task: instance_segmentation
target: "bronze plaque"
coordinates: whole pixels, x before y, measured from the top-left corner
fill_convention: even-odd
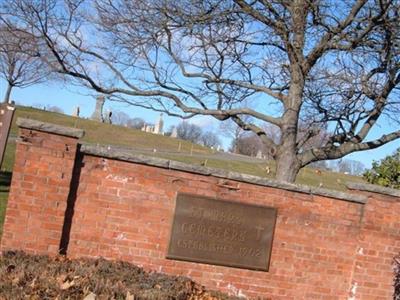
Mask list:
[[[274,230],[277,213],[275,208],[218,200],[200,196],[184,194],[178,194],[177,198],[168,251],[167,258],[181,260],[249,269],[268,271]]]

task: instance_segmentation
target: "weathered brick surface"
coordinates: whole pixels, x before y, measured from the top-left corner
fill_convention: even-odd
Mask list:
[[[369,198],[366,204],[358,203],[257,185],[219,178],[83,154],[74,178],[70,184],[75,155],[76,140],[56,135],[34,132],[34,136],[26,143],[19,143],[17,147],[17,157],[1,249],[17,248],[33,252],[56,253],[60,242],[68,194],[71,186],[77,189],[72,192],[74,203],[67,255],[71,257],[101,257],[130,261],[151,270],[188,276],[210,288],[218,289],[232,294],[265,299],[392,299],[392,259],[400,250],[400,203],[398,198],[371,193],[365,193]],[[276,207],[278,211],[269,272],[263,272],[165,259],[176,196],[178,192],[198,194],[233,201]],[[70,145],[69,150],[65,151],[65,144]]]
[[[390,197],[373,193],[369,193],[370,197],[364,210],[363,221],[363,225],[358,235],[358,248],[354,264],[354,275],[352,279],[352,291],[355,291],[356,299],[392,299],[393,271],[392,267],[393,257],[400,253],[400,201],[394,197]]]
[[[34,253],[41,253],[58,254],[62,228],[64,223],[64,217],[71,178],[77,147],[77,139],[33,130],[21,129],[20,133],[21,141],[17,142],[16,153],[16,160],[13,170],[13,174],[2,237],[1,249],[22,249]]]

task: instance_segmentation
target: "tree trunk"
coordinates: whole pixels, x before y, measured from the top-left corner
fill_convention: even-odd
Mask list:
[[[276,160],[276,180],[290,183],[294,183],[299,172],[301,167],[295,153],[291,151],[283,151],[277,155]]]
[[[275,155],[276,163],[276,178],[277,180],[291,183],[295,182],[296,177],[298,173],[301,168],[301,163],[296,154],[297,124],[296,113],[292,111],[288,111],[286,115],[286,124],[282,127],[282,131],[281,144],[278,146],[276,156]]]
[[[10,99],[11,91],[13,87],[9,82],[8,84],[5,96],[3,102],[4,103],[9,103],[10,101]]]
[[[277,149],[276,158],[276,180],[291,183],[295,182],[295,180],[301,168],[301,163],[297,156],[297,142],[298,120],[301,103],[303,88],[303,83],[301,73],[300,71],[292,73],[292,85],[289,91],[289,100],[285,105],[285,112],[283,116],[283,125],[281,128],[281,142]]]

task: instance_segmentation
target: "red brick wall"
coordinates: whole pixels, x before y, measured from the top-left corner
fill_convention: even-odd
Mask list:
[[[358,235],[358,249],[354,264],[354,273],[352,281],[352,289],[356,291],[357,299],[393,299],[392,295],[393,275],[392,264],[394,256],[400,254],[400,202],[398,198],[381,195],[374,193],[370,193],[367,205],[365,207],[363,219],[363,225]]]
[[[400,203],[397,198],[370,193],[367,204],[358,203],[229,180],[82,154],[82,162],[77,163],[79,170],[72,181],[74,206],[69,235],[68,256],[73,257],[100,257],[125,260],[155,271],[188,276],[210,288],[251,298],[276,299],[391,299],[393,274],[392,269],[392,257],[400,252]],[[269,272],[264,272],[170,260],[165,259],[177,192],[191,193],[234,201],[276,207],[278,211]],[[36,253],[56,253],[56,246],[60,245],[61,233],[66,205],[76,143],[74,139],[34,131],[35,138],[28,143],[19,143],[17,149],[17,161],[14,172],[1,249],[21,249]],[[223,187],[221,183],[235,186],[237,190]],[[49,142],[37,143],[40,137]],[[69,151],[65,152],[65,144],[70,144]]]
[[[58,253],[65,212],[77,147],[77,139],[33,130],[21,129],[20,133],[21,141],[17,142],[15,164],[13,170],[13,175],[8,202],[1,245],[2,249],[22,249],[34,253],[45,253],[54,254]]]

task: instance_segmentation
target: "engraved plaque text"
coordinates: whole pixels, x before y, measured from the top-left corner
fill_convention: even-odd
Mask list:
[[[276,208],[224,201],[195,195],[179,194],[177,198],[168,251],[167,258],[250,269],[268,271],[274,229],[276,218]]]

